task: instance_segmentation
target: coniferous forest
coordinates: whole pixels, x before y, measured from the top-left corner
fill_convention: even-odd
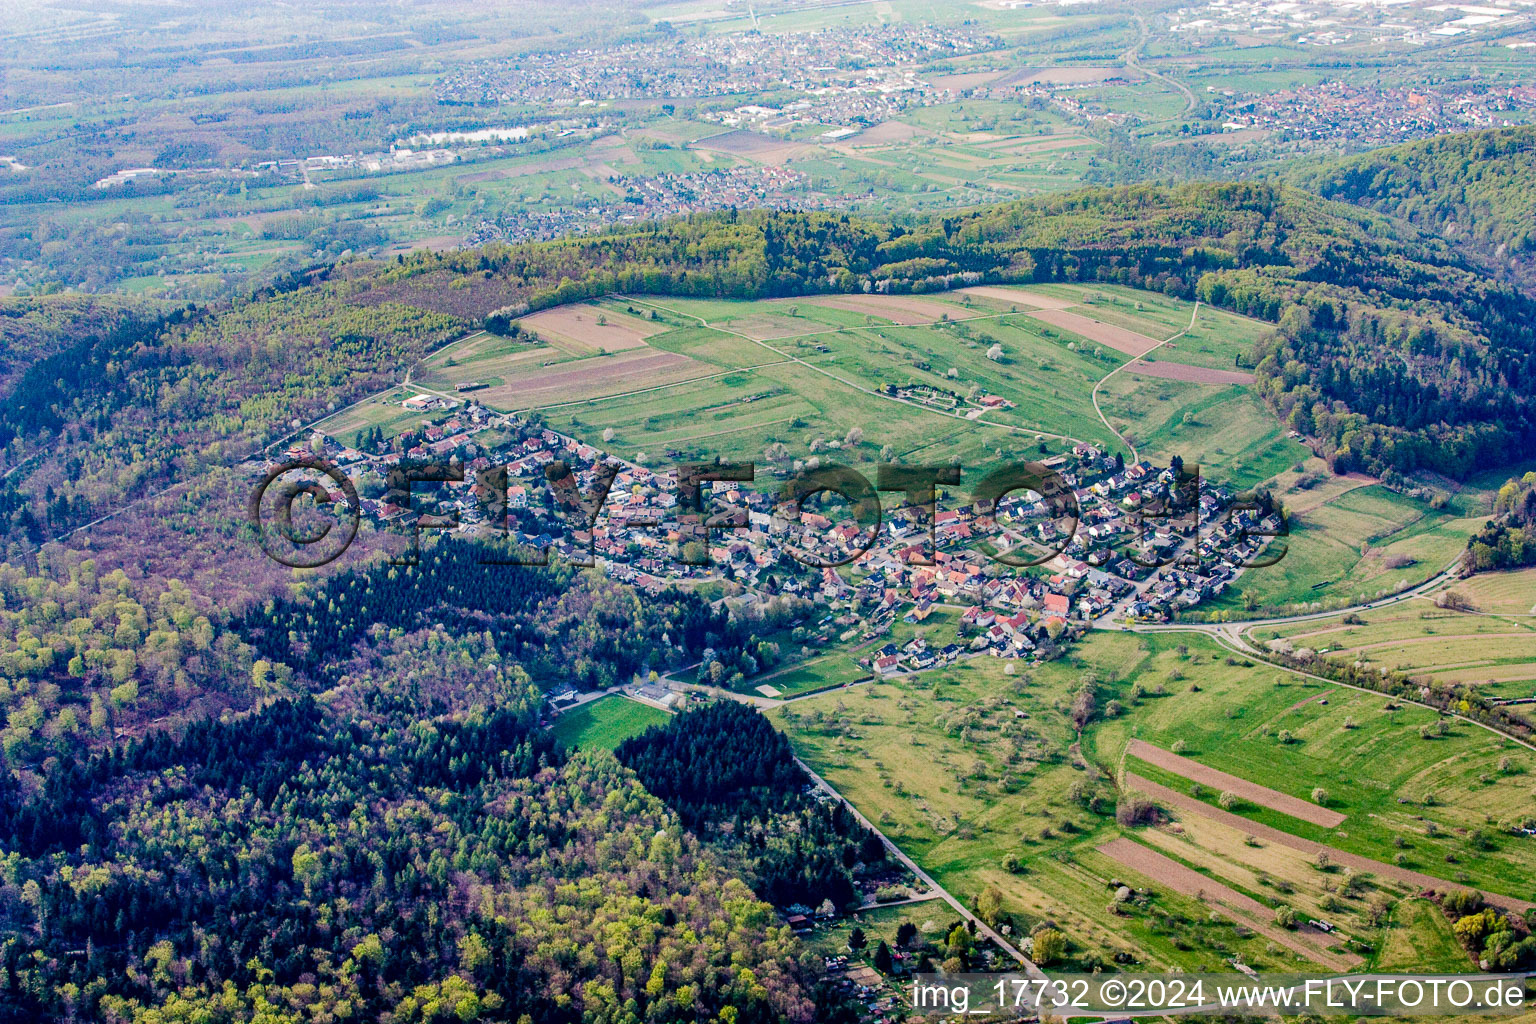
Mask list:
[[[843,804],[813,790],[810,779],[795,761],[788,739],[752,708],[732,702],[718,702],[681,715],[621,744],[615,753],[621,763],[633,770],[644,786],[675,810],[685,825],[722,843],[762,897],[779,906],[795,904],[814,906],[827,899],[840,908],[860,902],[853,880],[856,873],[884,868],[887,854],[879,838],[859,824]]]

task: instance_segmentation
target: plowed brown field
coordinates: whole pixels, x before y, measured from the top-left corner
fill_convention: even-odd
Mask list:
[[[1219,790],[1229,791],[1254,803],[1326,828],[1335,828],[1346,819],[1342,814],[1218,770],[1140,740],[1133,739],[1128,746],[1128,753],[1158,767]]]
[[[1334,942],[1327,934],[1305,924],[1292,932],[1273,922],[1274,911],[1248,896],[1130,839],[1121,836],[1097,848],[1099,852],[1154,881],[1183,894],[1196,897],[1208,905],[1222,907],[1237,921],[1307,959],[1319,962],[1336,971],[1345,971],[1364,962],[1354,954],[1332,952],[1327,947]]]
[[[1075,333],[1083,337],[1131,356],[1140,356],[1160,344],[1160,340],[1120,327],[1100,322],[1079,314],[1055,308],[1029,313],[1031,317]]]

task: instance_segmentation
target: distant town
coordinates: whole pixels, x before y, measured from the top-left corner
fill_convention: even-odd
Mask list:
[[[466,104],[539,103],[595,103],[602,100],[693,98],[774,93],[788,89],[824,97],[893,95],[917,88],[916,72],[928,62],[1002,47],[1000,38],[961,27],[896,23],[887,25],[767,35],[755,32],[684,38],[675,34],[670,45],[633,44],[605,49],[528,55],[511,60],[477,62],[448,73],[436,89],[441,102]]]

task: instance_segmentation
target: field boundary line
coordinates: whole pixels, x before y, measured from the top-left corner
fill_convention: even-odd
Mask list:
[[[729,329],[711,324],[704,318],[639,298],[620,295],[627,301],[638,302],[677,316],[685,316],[698,321],[702,326],[742,339],[759,346],[787,361],[796,363],[811,371],[861,393],[929,413],[971,424],[979,424],[1012,432],[1047,437],[1062,441],[1082,443],[1084,439],[1043,430],[1033,430],[1010,424],[1004,424],[946,412],[879,392],[847,380],[794,354],[785,352],[763,341]],[[826,334],[838,334],[867,328],[837,328],[824,331],[792,336],[798,338]],[[991,315],[961,318],[950,322],[965,322],[978,319],[993,319],[1014,314],[1000,313]],[[935,321],[929,324],[895,325],[909,327],[931,326],[942,321]]]
[[[542,405],[528,406],[528,410],[541,410],[566,408],[574,406],[586,406],[628,398],[721,377],[734,373],[743,372],[771,366],[779,365],[789,360],[781,360],[755,364],[750,366],[723,370],[719,372],[660,385],[656,385],[621,393],[593,398]]]
[[[711,438],[733,433],[765,427],[792,421],[796,417],[788,416],[779,419],[722,430],[680,438],[673,438],[662,443],[674,445],[681,443]]]
[[[1192,311],[1189,325],[1177,333],[1163,340],[1140,355],[1130,359],[1111,370],[1094,386],[1091,397],[1094,410],[1107,429],[1131,452],[1133,463],[1139,461],[1139,454],[1135,446],[1110,424],[1099,403],[1099,393],[1104,384],[1117,374],[1136,361],[1143,360],[1152,353],[1189,333],[1194,328],[1201,302],[1196,300]]]
[[[1520,913],[1536,905],[1516,897],[1481,889],[1468,883],[1458,883],[1414,869],[1390,864],[1333,846],[1326,842],[1310,839],[1240,815],[1213,807],[1203,801],[1138,774],[1131,772],[1130,777],[1139,789],[1155,800],[1161,800],[1185,811],[1271,841],[1309,855],[1325,851],[1338,862],[1357,871],[1367,871],[1408,886],[1430,888],[1437,886],[1455,887],[1479,892],[1490,902]]]
[[[1303,799],[1162,748],[1138,738],[1133,738],[1126,744],[1126,753],[1160,769],[1221,791],[1230,791],[1242,798],[1278,813],[1328,829],[1334,829],[1346,821],[1346,815]]]
[[[918,878],[947,902],[966,921],[975,925],[977,931],[1019,962],[1027,973],[1038,980],[1047,980],[1042,970],[996,931],[980,919],[968,908],[941,885],[912,858],[904,852],[877,827],[847,798],[815,771],[799,755],[794,755],[795,762],[811,779],[815,785],[843,804],[860,824],[876,835],[893,855]]]
[[[1344,974],[1365,961],[1357,953],[1334,953],[1325,942],[1327,935],[1309,927],[1293,932],[1283,929],[1267,917],[1268,909],[1258,900],[1219,877],[1205,874],[1157,848],[1122,834],[1094,848],[1096,852],[1147,878],[1155,884],[1162,885],[1185,895],[1224,917],[1244,925],[1305,959]]]

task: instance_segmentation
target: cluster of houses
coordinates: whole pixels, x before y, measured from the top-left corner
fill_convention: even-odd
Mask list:
[[[874,96],[901,90],[910,71],[933,60],[989,50],[998,46],[997,38],[967,27],[897,22],[774,34],[751,32],[673,36],[605,48],[523,54],[510,59],[478,62],[456,67],[442,77],[435,88],[440,102],[459,104],[536,103],[570,105],[637,99],[661,100],[778,93],[789,88],[816,97],[833,90],[857,89]]]
[[[1244,93],[1220,100],[1227,106],[1218,122],[1226,132],[1260,128],[1283,134],[1284,138],[1311,143],[1348,143],[1355,146],[1382,146],[1451,132],[1502,126],[1524,121],[1523,113],[1536,106],[1536,88],[1519,84],[1491,88],[1481,85],[1438,84],[1426,87],[1387,87],[1336,82],[1326,82],[1263,93]]]
[[[912,403],[945,410],[970,409],[974,415],[987,410],[1013,409],[1014,403],[1000,396],[980,393],[969,398],[954,391],[925,384],[918,383],[905,385],[885,384],[881,390],[888,396]]]
[[[464,243],[466,247],[497,240],[518,241],[557,238],[576,231],[592,231],[607,227],[675,216],[703,209],[744,208],[792,209],[805,207],[812,190],[812,180],[802,172],[782,167],[746,165],[732,168],[647,175],[610,175],[606,181],[622,194],[622,198],[603,199],[572,196],[568,201],[546,209],[507,208],[473,226]],[[817,192],[817,204],[843,207],[859,197]]]
[[[1212,0],[1181,8],[1171,16],[1170,30],[1174,33],[1212,38],[1236,32],[1250,37],[1317,46],[1405,44],[1409,46],[1422,46],[1447,38],[1482,32],[1485,38],[1499,38],[1508,47],[1519,43],[1509,37],[1526,23],[1518,6],[1488,5],[1379,3],[1342,5],[1322,0]],[[1372,139],[1371,146],[1384,144]],[[1346,6],[1349,15],[1340,16]]]
[[[882,647],[867,658],[871,674],[922,671],[977,652],[1017,658],[1047,658],[1080,631],[1110,617],[1162,622],[1220,594],[1282,528],[1280,513],[1260,502],[1238,503],[1228,489],[1142,461],[1129,464],[1086,443],[1045,461],[1074,499],[1076,521],[1032,491],[1015,492],[995,502],[903,508],[883,514],[878,530],[828,508],[781,501],[776,480],[790,476],[789,464],[762,465],[755,484],[714,483],[706,498],[714,526],[703,532],[682,517],[675,467],[655,468],[615,459],[594,446],[542,424],[438,395],[417,395],[403,403],[432,420],[386,452],[368,452],[318,437],[289,449],[289,456],[323,453],[358,483],[365,515],[380,526],[402,527],[424,512],[456,517],[460,532],[504,530],[522,545],[600,567],[611,576],[650,591],[693,580],[729,578],[749,596],[794,594],[827,608],[820,635],[879,639],[897,619],[920,624],[941,606],[959,610],[959,643],[932,649],[922,638]],[[416,486],[410,498],[380,489],[378,481],[403,460],[449,461],[463,468],[463,481]],[[545,469],[563,462],[581,496],[593,498],[612,475],[600,514],[590,521],[557,496]],[[506,469],[504,523],[490,472]]]

